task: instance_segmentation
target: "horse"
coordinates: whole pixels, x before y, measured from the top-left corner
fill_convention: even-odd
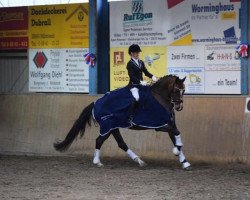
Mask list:
[[[183,108],[183,96],[185,91],[185,87],[184,82],[186,78],[181,79],[174,75],[166,75],[158,80],[158,81],[148,86],[147,86],[151,94],[156,100],[167,112],[171,114],[171,121],[164,125],[160,127],[155,128],[149,127],[144,127],[131,123],[131,126],[126,128],[134,130],[139,130],[154,129],[155,131],[168,132],[170,138],[174,146],[172,150],[174,155],[179,157],[179,161],[182,165],[182,169],[189,169],[191,165],[186,159],[182,149],[183,143],[181,138],[181,134],[176,125],[175,118],[175,111],[181,111]],[[54,148],[58,151],[62,152],[67,150],[78,135],[83,136],[87,125],[91,126],[91,121],[97,122],[94,116],[93,111],[95,108],[95,102],[91,102],[88,106],[84,108],[78,119],[75,122],[72,127],[63,141],[58,141],[54,143]],[[119,129],[115,127],[115,128],[110,130],[109,132],[104,135],[99,135],[96,140],[96,143],[94,155],[93,162],[97,167],[102,167],[103,165],[100,160],[100,150],[104,142],[112,135],[115,139],[119,147],[134,161],[138,163],[140,167],[147,165],[141,158],[128,147],[121,135]],[[111,104],[114,102],[108,102]]]

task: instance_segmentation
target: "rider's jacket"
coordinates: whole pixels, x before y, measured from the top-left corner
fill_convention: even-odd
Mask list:
[[[139,66],[131,57],[131,60],[127,63],[127,67],[129,78],[130,79],[128,85],[130,87],[135,87],[141,83],[139,82],[143,80],[143,74],[141,73],[144,73],[147,77],[152,78],[153,75],[150,73],[148,71],[145,66],[144,62],[142,60],[138,60]]]

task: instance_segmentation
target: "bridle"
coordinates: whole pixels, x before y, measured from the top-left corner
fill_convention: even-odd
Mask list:
[[[171,104],[175,104],[173,105],[178,104],[179,104],[183,103],[183,99],[182,98],[185,91],[185,89],[178,88],[178,87],[174,85],[171,93],[172,94],[174,90],[178,90],[180,93],[180,99],[176,100],[172,98],[174,97],[170,96],[170,100]]]
[[[163,94],[166,92],[160,91],[157,89],[158,87],[153,87],[153,88],[152,92],[156,95],[160,97],[163,101],[162,101],[164,105],[168,107],[171,110],[175,108],[176,106],[180,107],[183,102],[183,95],[185,91],[185,87],[183,88],[179,88],[182,86],[180,86],[175,83],[173,85],[168,88],[166,88],[168,91],[166,95]],[[157,86],[159,85],[159,89],[161,87],[165,88],[165,85],[160,85],[158,84]],[[180,96],[181,97],[176,97],[177,94],[178,96],[177,92],[179,92]]]

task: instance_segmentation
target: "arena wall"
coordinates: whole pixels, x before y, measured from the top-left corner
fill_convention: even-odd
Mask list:
[[[26,95],[0,95],[0,154],[57,156],[62,155],[72,156],[77,155],[92,155],[95,145],[95,140],[98,135],[98,127],[88,128],[86,133],[82,139],[77,139],[66,153],[58,153],[53,148],[53,142],[59,139],[63,139],[74,122],[77,119],[83,108],[101,96],[77,95],[55,94],[30,94]],[[226,162],[241,162],[250,164],[250,114],[245,114],[244,111],[246,97],[242,96],[185,96],[184,110],[177,114],[177,124],[182,134],[186,156],[192,160]],[[130,148],[134,150],[144,158],[162,159],[173,158],[171,151],[172,145],[170,139],[167,134],[153,131],[133,131],[123,129],[121,132]],[[104,145],[102,151],[102,156],[111,156],[118,157],[127,155],[119,149],[114,138],[110,138]]]

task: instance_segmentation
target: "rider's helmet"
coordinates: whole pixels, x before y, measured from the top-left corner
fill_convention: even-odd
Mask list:
[[[132,52],[133,53],[141,52],[140,46],[136,44],[132,44],[129,48],[128,51],[129,56]]]

